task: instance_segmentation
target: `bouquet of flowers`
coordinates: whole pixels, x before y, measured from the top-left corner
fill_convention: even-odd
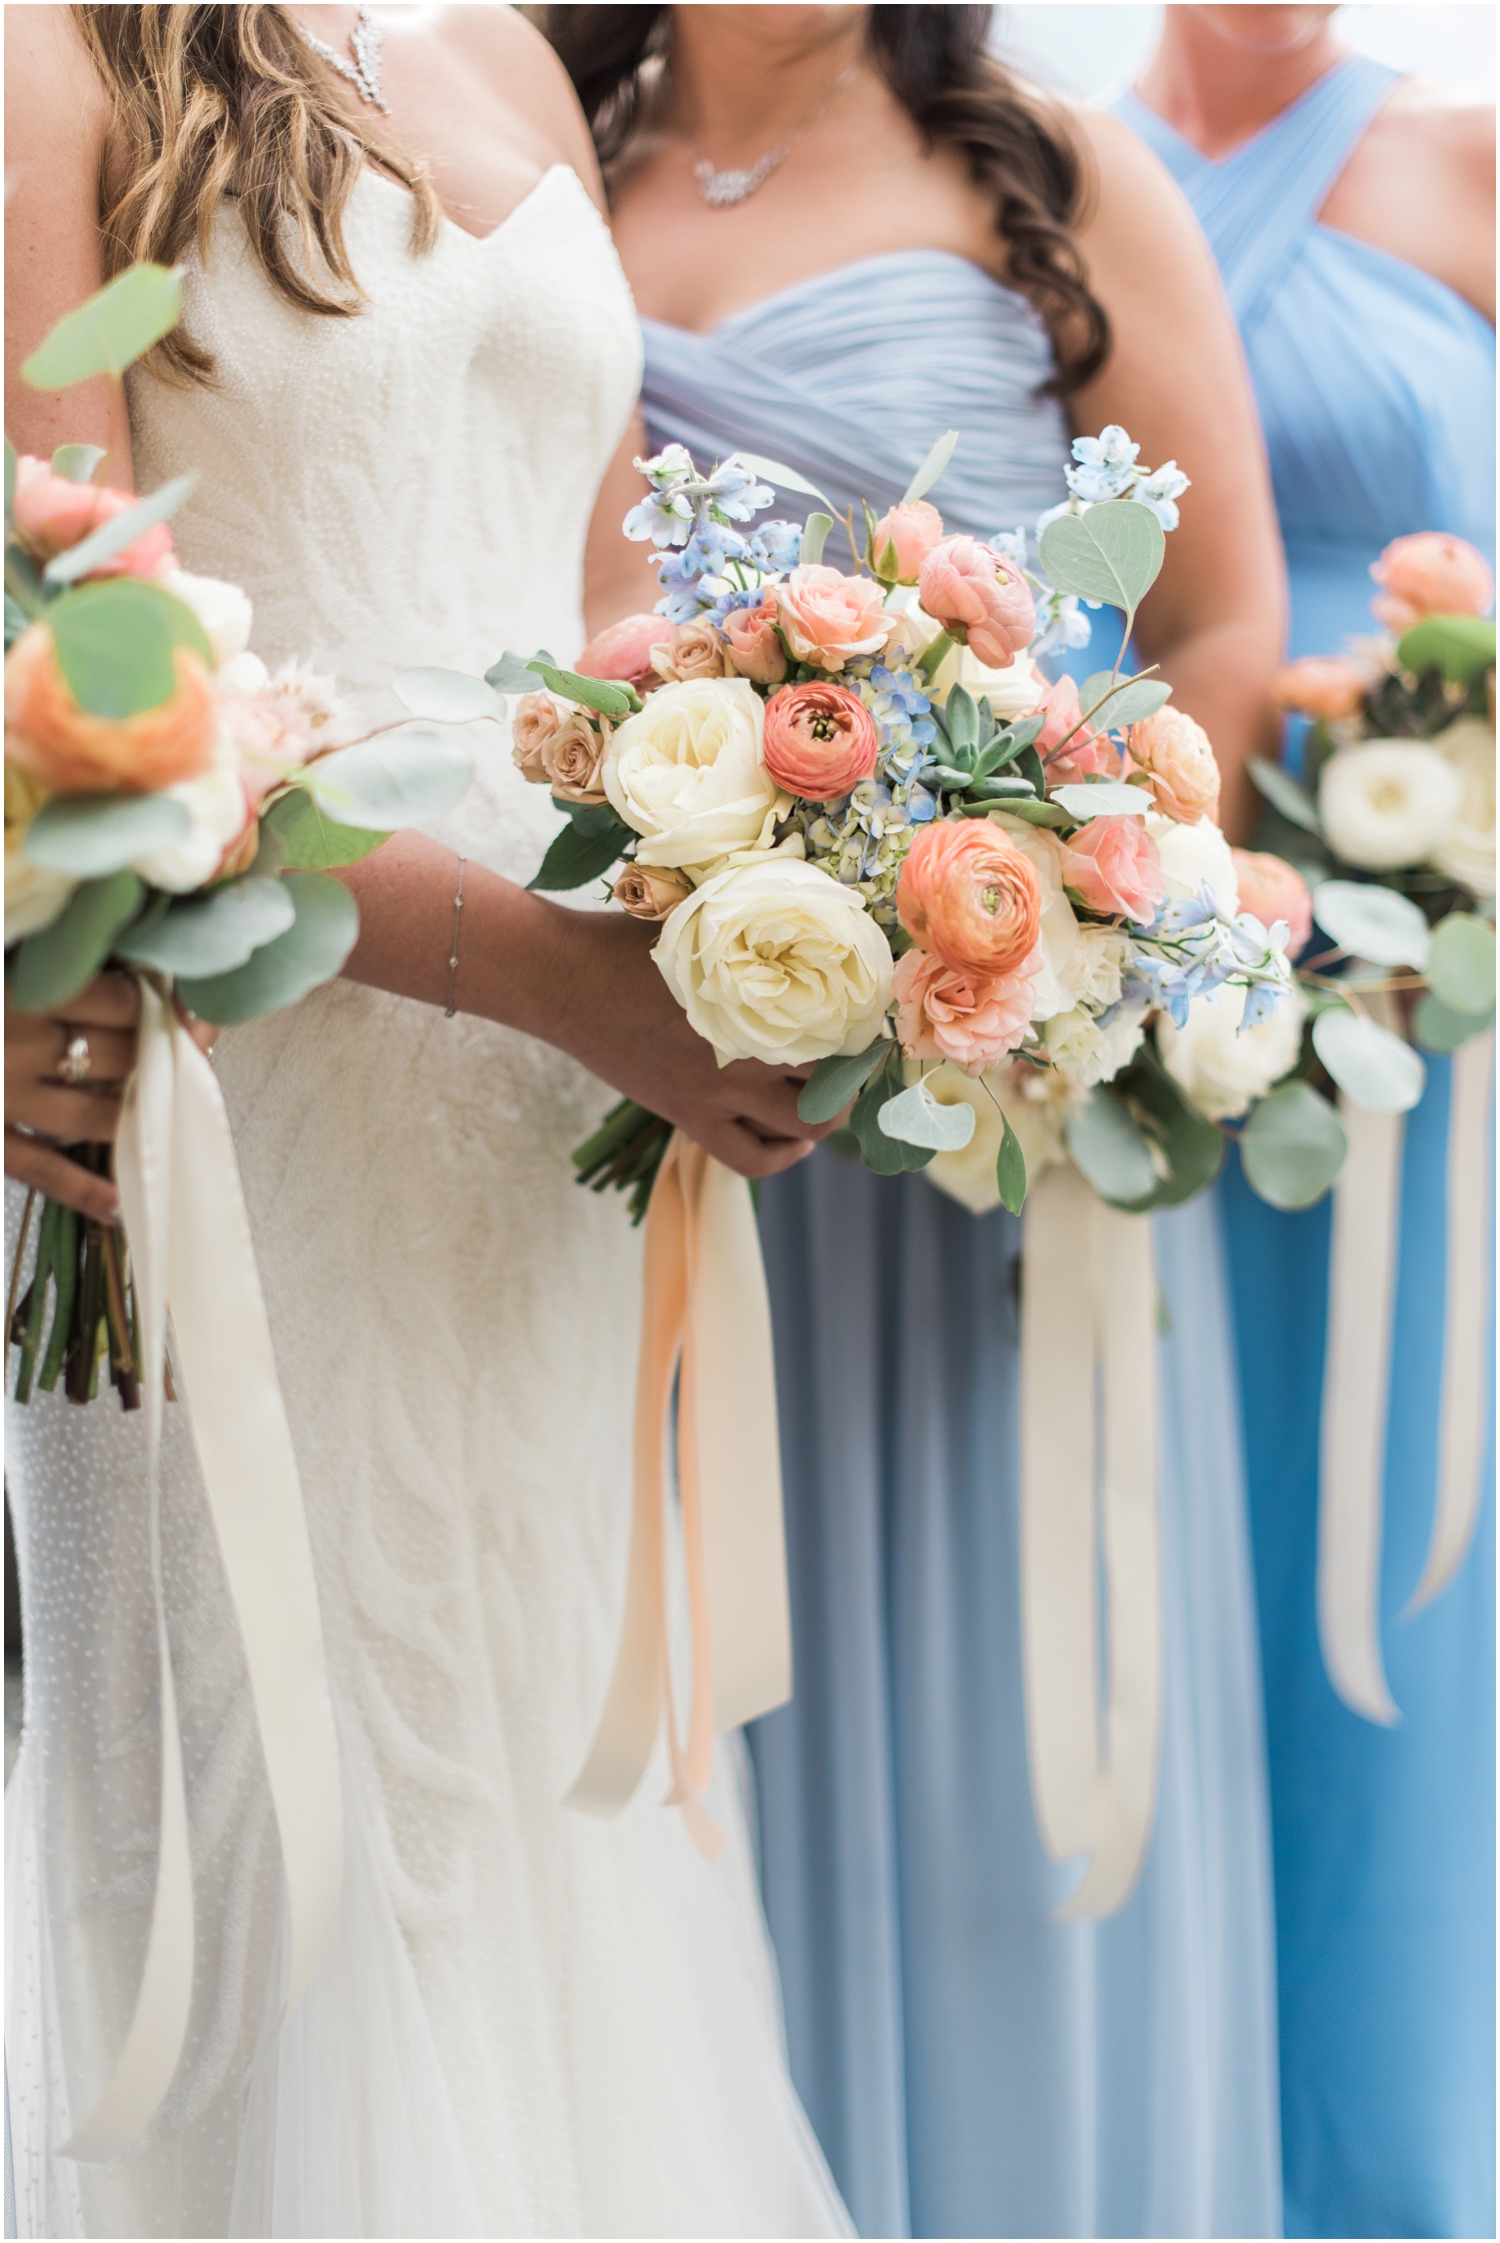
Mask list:
[[[110,961],[134,969],[213,1023],[236,1023],[291,1003],[339,971],[358,933],[355,900],[328,871],[373,851],[395,827],[437,816],[463,793],[470,762],[449,740],[409,725],[356,741],[330,683],[296,662],[272,675],[248,650],[252,606],[238,586],[193,575],[178,566],[168,520],[193,485],[185,476],[143,500],[99,481],[105,458],[95,446],[65,445],[49,461],[16,456],[7,441],[5,500],[5,942],[8,997],[22,1011],[61,1007]],[[44,1200],[34,1268],[24,1293],[18,1287],[37,1194],[31,1194],[12,1271],[6,1319],[7,1342],[20,1351],[14,1394],[26,1402],[36,1381],[82,1403],[97,1394],[102,1361],[124,1407],[138,1406],[140,1345],[125,1247],[117,1232]],[[143,265],[126,272],[57,327],[22,369],[31,386],[51,391],[126,368],[178,320],[181,296],[175,274]],[[60,1061],[63,1081],[86,1079],[87,1038],[75,1035]],[[86,1166],[108,1161],[103,1146],[68,1148]]]

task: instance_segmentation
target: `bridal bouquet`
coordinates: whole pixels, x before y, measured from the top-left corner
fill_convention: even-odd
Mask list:
[[[95,446],[65,445],[48,460],[16,456],[7,441],[5,508],[5,948],[9,1001],[23,1011],[61,1007],[110,961],[149,976],[210,1022],[235,1023],[292,1003],[339,971],[358,933],[355,900],[328,871],[373,851],[394,827],[441,814],[468,783],[469,759],[437,735],[406,726],[356,742],[330,683],[296,662],[272,674],[248,650],[252,606],[238,586],[189,574],[177,564],[168,520],[193,485],[185,476],[143,500],[99,482],[104,456]],[[83,1403],[97,1392],[102,1360],[125,1407],[138,1405],[140,1349],[126,1255],[116,1232],[45,1200],[33,1276],[16,1298],[36,1194],[31,1195],[12,1272],[6,1320],[7,1342],[20,1350],[15,1397],[27,1401],[35,1379]],[[22,370],[33,387],[57,390],[105,372],[117,376],[177,321],[180,302],[175,275],[149,265],[129,270],[55,329]],[[87,1038],[73,1037],[60,1064],[64,1081],[87,1079]],[[95,1167],[109,1157],[106,1147],[70,1147],[74,1159]]]

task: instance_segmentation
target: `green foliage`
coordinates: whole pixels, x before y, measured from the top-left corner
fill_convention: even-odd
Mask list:
[[[106,457],[102,447],[86,444],[67,444],[57,448],[53,453],[50,464],[52,473],[78,485],[87,485],[100,462]],[[8,490],[7,509],[10,502]]]
[[[124,512],[109,519],[78,544],[53,557],[44,567],[43,582],[49,586],[73,584],[97,570],[149,529],[171,517],[191,492],[195,479],[191,476],[179,477]]]
[[[972,1105],[965,1100],[949,1105],[935,1100],[923,1077],[882,1103],[877,1115],[877,1127],[887,1137],[937,1153],[961,1151],[972,1139],[978,1118]]]
[[[1047,524],[1040,537],[1040,562],[1059,592],[1108,603],[1132,615],[1161,570],[1166,541],[1160,524],[1148,507],[1128,500],[1092,505],[1085,513],[1062,515]]]
[[[1112,673],[1102,672],[1089,677],[1079,691],[1080,707],[1094,730],[1118,728],[1140,721],[1156,713],[1170,700],[1172,689],[1166,682],[1149,676],[1131,677],[1116,681]]]
[[[312,794],[303,786],[295,786],[273,803],[262,821],[262,849],[266,846],[266,835],[272,835],[282,848],[281,864],[289,868],[322,872],[362,860],[387,840],[388,832],[342,824],[327,817]]]
[[[1495,620],[1468,616],[1438,616],[1424,619],[1403,634],[1397,645],[1397,658],[1404,670],[1418,676],[1435,669],[1446,682],[1467,686],[1496,665],[1496,627]]]
[[[27,833],[23,852],[36,863],[79,878],[94,878],[118,871],[143,855],[174,847],[187,838],[191,823],[186,806],[166,793],[135,795],[89,793],[56,795],[38,812]]]
[[[1152,798],[1148,791],[1118,780],[1101,779],[1065,785],[1054,790],[1051,799],[1064,807],[1075,821],[1083,823],[1100,816],[1143,815],[1152,808]]]
[[[945,471],[959,440],[957,431],[950,430],[936,440],[907,487],[901,503],[910,505],[921,498],[938,482]]]
[[[174,900],[166,912],[149,925],[142,922],[117,944],[118,953],[129,961],[176,977],[190,975],[197,981],[230,973],[294,925],[296,914],[292,893],[281,879],[244,877],[197,895]]]
[[[1115,1078],[1114,1085],[1154,1152],[1158,1178],[1149,1196],[1137,1204],[1141,1209],[1181,1204],[1206,1188],[1215,1179],[1224,1158],[1223,1132],[1197,1112],[1159,1060],[1153,1042],[1144,1042],[1130,1066]]]
[[[1303,787],[1279,765],[1259,757],[1250,759],[1248,768],[1251,779],[1260,792],[1285,819],[1295,826],[1321,839],[1321,823],[1315,802]]]
[[[21,368],[22,377],[33,389],[60,390],[102,374],[118,376],[176,325],[181,313],[181,288],[176,272],[153,264],[139,264],[125,271],[58,324]]]
[[[1474,1036],[1484,1032],[1494,1021],[1494,1007],[1484,1014],[1454,1012],[1429,992],[1423,996],[1417,1010],[1414,1025],[1415,1036],[1422,1047],[1437,1053],[1451,1052]]]
[[[487,680],[445,668],[424,668],[406,671],[395,680],[393,690],[414,717],[433,721],[459,723],[486,717],[502,717],[505,709],[499,693]]]
[[[552,892],[576,889],[600,877],[618,861],[631,838],[631,830],[616,818],[609,827],[591,832],[572,821],[551,842],[539,870],[527,886],[534,891]]]
[[[1420,969],[1427,963],[1431,939],[1424,914],[1410,899],[1378,883],[1334,880],[1319,883],[1311,892],[1315,921],[1334,942],[1354,956],[1382,966],[1408,965]]]
[[[1246,1178],[1257,1194],[1277,1208],[1292,1212],[1313,1205],[1335,1182],[1347,1154],[1347,1137],[1333,1105],[1305,1081],[1297,1079],[1282,1083],[1261,1100],[1246,1123],[1241,1136],[1241,1157]]]
[[[804,565],[815,565],[822,561],[827,539],[834,526],[834,518],[826,512],[814,511],[806,518],[799,546],[799,562]]]
[[[253,952],[242,966],[219,975],[180,978],[178,988],[185,1004],[211,1022],[232,1024],[284,1008],[337,975],[353,947],[358,934],[358,911],[353,898],[336,879],[316,873],[292,872],[280,883],[294,905],[295,921],[283,933]]]
[[[820,1061],[799,1094],[797,1111],[802,1120],[815,1124],[832,1120],[858,1093],[882,1058],[888,1056],[891,1046],[885,1038],[877,1038],[864,1052],[851,1056],[835,1055]]]
[[[536,677],[527,660],[508,650],[485,672],[485,681],[499,695],[523,694],[535,690]],[[664,635],[669,627],[663,624]]]
[[[1323,1009],[1312,1023],[1311,1038],[1315,1052],[1332,1079],[1353,1105],[1367,1112],[1408,1112],[1421,1098],[1427,1072],[1420,1056],[1404,1039],[1348,1007],[1336,1005]]]
[[[382,831],[431,822],[453,808],[465,792],[472,774],[472,757],[456,743],[415,723],[396,728],[327,755],[307,766],[301,782],[317,801],[342,824]]]
[[[50,605],[46,613],[63,676],[79,707],[97,716],[121,720],[164,705],[177,691],[176,649],[189,648],[211,667],[213,651],[198,619],[186,605],[152,582],[119,576],[73,589]]]
[[[1451,1014],[1487,1015],[1494,1010],[1496,994],[1496,936],[1493,928],[1470,913],[1452,913],[1432,931],[1426,962],[1426,975],[1431,993]]]
[[[850,1122],[864,1163],[874,1174],[891,1175],[925,1168],[935,1156],[932,1149],[907,1144],[884,1133],[878,1124],[881,1111],[902,1089],[902,1073],[896,1048],[892,1045],[888,1059],[878,1067],[854,1106]]]
[[[123,870],[79,886],[56,922],[21,942],[7,978],[12,1001],[22,1011],[40,1011],[71,999],[100,970],[122,933],[137,918],[145,897],[144,885],[134,873]]]
[[[549,689],[558,695],[617,721],[643,706],[639,696],[629,685],[612,681],[590,679],[570,670],[560,669],[537,657],[529,666]]]
[[[1108,1204],[1132,1210],[1149,1204],[1158,1184],[1158,1175],[1145,1134],[1119,1095],[1110,1086],[1096,1085],[1085,1103],[1071,1114],[1065,1127],[1068,1149],[1077,1166]]]
[[[1027,1191],[1027,1173],[1022,1149],[1008,1119],[1002,1113],[1003,1135],[997,1159],[997,1187],[1002,1205],[1013,1215],[1021,1214]]]

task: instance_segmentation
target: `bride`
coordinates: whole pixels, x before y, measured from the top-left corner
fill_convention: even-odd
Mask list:
[[[165,1591],[187,1759],[198,1956],[188,2047],[167,2101],[126,2159],[109,2167],[60,2155],[117,2059],[139,1983],[154,1886],[159,1753],[141,1418],[44,1395],[11,1413],[9,1467],[25,1608],[28,1707],[8,1820],[7,2051],[19,2232],[32,2235],[819,2234],[847,2228],[785,2071],[775,1985],[732,1768],[721,1761],[709,1804],[731,1843],[709,1870],[653,1782],[612,1825],[563,1809],[603,1698],[623,1594],[639,1245],[618,1207],[575,1189],[566,1155],[619,1089],[642,1098],[744,1174],[774,1173],[809,1149],[789,1077],[713,1063],[648,962],[649,930],[527,893],[553,819],[490,726],[467,798],[436,831],[396,838],[350,874],[363,926],[344,978],[293,1009],[224,1034],[217,1050],[306,1499],[340,1740],[347,1853],[340,1921],[301,2005],[277,2037],[280,1864],[244,1667],[181,1405],[166,1412],[162,1481]],[[9,392],[17,448],[107,442],[113,478],[148,490],[190,468],[200,479],[174,530],[185,566],[247,586],[265,659],[307,655],[371,718],[396,713],[389,681],[411,665],[485,666],[506,646],[572,654],[592,624],[641,603],[639,584],[616,584],[641,353],[584,126],[558,64],[511,8],[418,9],[386,39],[352,6],[93,6],[10,12],[8,123],[11,364],[114,267],[141,255],[186,264],[184,328],[129,379],[128,415],[105,394]],[[60,1088],[61,1019],[7,1016],[8,1172],[86,1205],[91,1183],[46,1142],[108,1135],[132,1048],[128,986],[107,977],[67,1010],[91,1028],[99,1063],[88,1092]],[[455,1018],[444,1017],[461,858],[466,860]]]

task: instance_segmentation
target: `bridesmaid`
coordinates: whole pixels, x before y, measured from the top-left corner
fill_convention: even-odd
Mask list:
[[[1318,1436],[1330,1227],[1328,1202],[1300,1216],[1272,1212],[1232,1173],[1223,1188],[1245,1409],[1249,1490],[1266,1685],[1274,1831],[1287,2233],[1307,2236],[1493,2234],[1494,1966],[1493,1520],[1489,1510],[1462,1573],[1440,1600],[1404,1627],[1398,1618],[1419,1576],[1435,1500],[1438,1381],[1444,1316],[1445,1164],[1449,1062],[1428,1057],[1428,1092],[1407,1121],[1392,1395],[1387,1432],[1382,1622],[1399,1727],[1375,1728],[1337,1700],[1322,1670],[1314,1603]],[[1176,174],[1205,226],[1241,327],[1263,417],[1291,574],[1293,654],[1335,652],[1345,636],[1371,632],[1369,564],[1391,538],[1420,530],[1453,531],[1490,553],[1494,536],[1494,115],[1351,53],[1334,36],[1331,7],[1168,8],[1161,46],[1120,113]]]
[[[1017,1223],[1001,1212],[976,1221],[917,1176],[885,1181],[830,1157],[762,1201],[778,1334],[798,1680],[796,1702],[754,1732],[767,1905],[781,1960],[794,2074],[860,2228],[870,2234],[1266,2234],[1279,2229],[1268,1845],[1259,1704],[1226,1309],[1208,1215],[1190,1210],[1159,1225],[1162,1274],[1178,1335],[1167,1347],[1168,1708],[1157,1832],[1140,1886],[1114,1920],[1095,1926],[1052,1921],[1077,1872],[1046,1861],[1030,1813],[1021,1706],[1017,1572]],[[1279,558],[1252,405],[1209,259],[1171,183],[1114,121],[1045,111],[984,57],[984,6],[556,8],[550,22],[612,168],[618,243],[645,319],[649,434],[713,455],[740,445],[784,461],[845,502],[895,500],[936,433],[955,426],[962,441],[935,496],[950,527],[982,534],[1025,523],[1061,498],[1070,432],[1122,421],[1154,465],[1175,452],[1196,483],[1140,636],[1224,753],[1228,796],[1257,744],[1281,631]],[[738,201],[711,206],[699,182],[710,167],[747,172]]]

